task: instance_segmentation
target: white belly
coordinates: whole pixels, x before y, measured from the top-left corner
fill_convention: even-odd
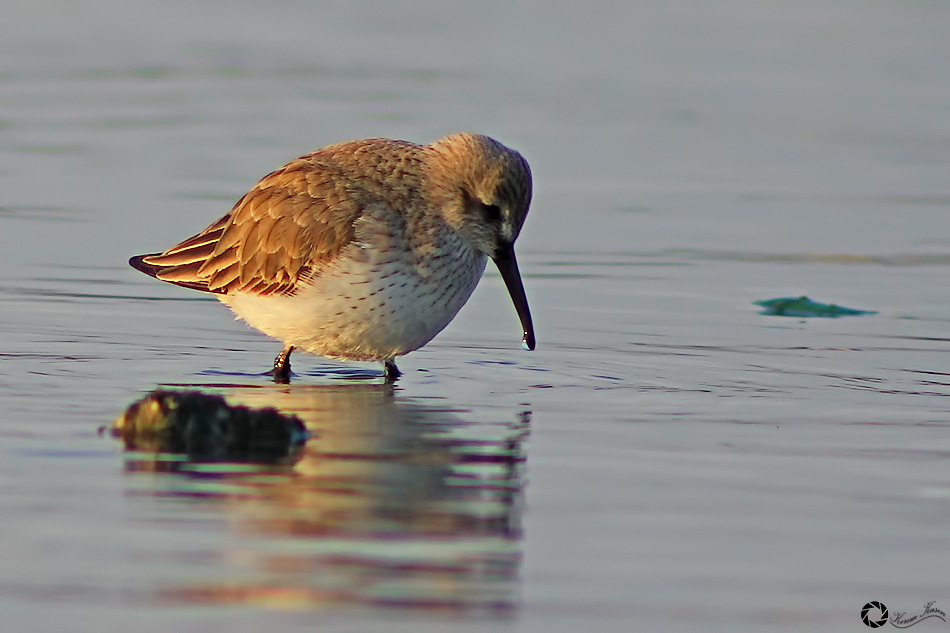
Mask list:
[[[296,294],[263,296],[249,293],[237,293],[220,297],[239,318],[268,335],[295,347],[326,357],[355,360],[373,360],[390,359],[417,349],[427,343],[452,320],[471,295],[482,275],[486,264],[486,256],[465,246],[456,236],[450,236],[423,255],[397,249],[376,240],[351,245],[346,254],[297,290]]]

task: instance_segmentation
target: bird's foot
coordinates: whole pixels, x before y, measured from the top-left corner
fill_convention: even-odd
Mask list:
[[[275,383],[282,384],[290,384],[291,372],[290,356],[294,348],[293,346],[288,346],[282,350],[275,360],[273,368],[270,373]]]
[[[403,374],[397,367],[393,359],[386,359],[384,362],[384,378],[386,383],[393,383]]]

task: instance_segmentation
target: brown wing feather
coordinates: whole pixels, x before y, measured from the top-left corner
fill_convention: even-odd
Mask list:
[[[359,197],[331,164],[320,159],[320,151],[295,161],[265,177],[232,208],[231,212],[200,233],[161,253],[133,258],[130,262],[135,268],[159,279],[191,288],[222,294],[240,291],[268,294],[292,292],[301,278],[318,270],[337,256],[353,239],[354,223],[361,213]]]

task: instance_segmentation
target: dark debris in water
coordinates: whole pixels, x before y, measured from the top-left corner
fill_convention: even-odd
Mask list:
[[[757,301],[753,303],[763,308],[759,314],[800,318],[820,317],[825,318],[836,318],[844,316],[853,316],[872,315],[878,313],[874,311],[868,311],[849,308],[832,304],[815,302],[805,296],[800,297],[784,298]]]
[[[155,390],[129,406],[109,428],[112,435],[123,440],[126,450],[147,452],[182,454],[192,461],[274,463],[292,460],[310,435],[299,417],[284,415],[273,408],[259,409],[230,405],[223,397],[194,391]]]

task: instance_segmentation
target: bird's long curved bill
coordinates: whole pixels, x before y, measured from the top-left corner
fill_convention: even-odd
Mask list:
[[[523,346],[528,350],[534,350],[536,342],[532,320],[528,304],[513,247],[509,246],[500,250],[492,257],[505,283],[522,325],[524,334],[523,339]]]

